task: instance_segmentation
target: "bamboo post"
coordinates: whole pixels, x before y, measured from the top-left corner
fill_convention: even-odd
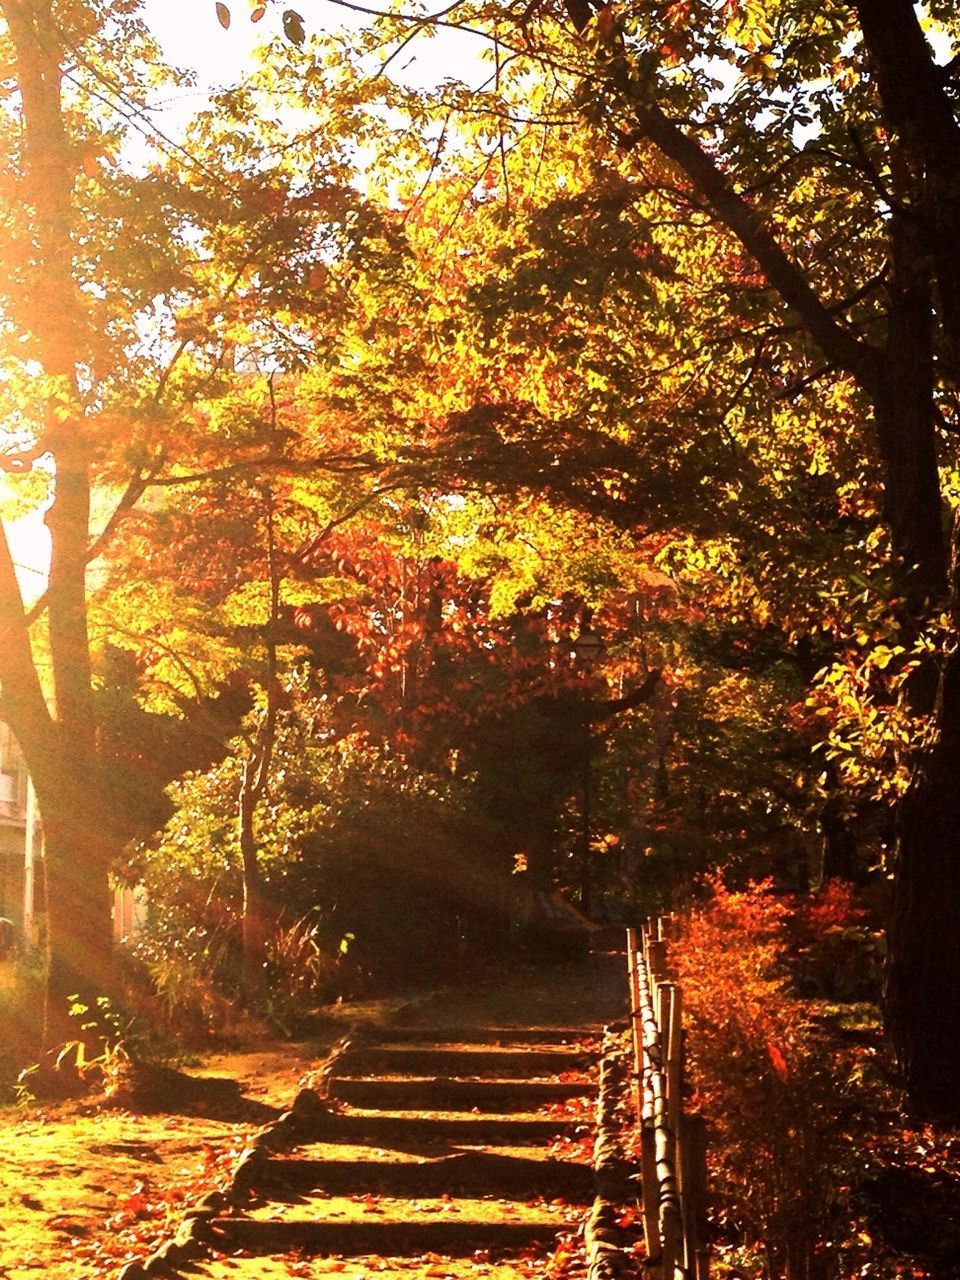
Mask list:
[[[676,983],[667,980],[665,936],[672,924],[668,917],[648,922],[640,931],[628,930],[627,944],[636,1091],[639,1126],[643,1223],[647,1254],[647,1274],[654,1280],[708,1280],[709,1260],[705,1245],[706,1217],[705,1127],[701,1118],[683,1114],[683,1072],[682,991]]]
[[[682,1171],[685,1250],[684,1263],[691,1280],[708,1280],[709,1268],[709,1252],[705,1246],[706,1232],[707,1179],[706,1160],[706,1123],[701,1115],[692,1112],[684,1117],[683,1167]]]
[[[649,945],[648,966],[651,972],[651,976],[658,982],[662,981],[666,975],[666,945],[661,939],[651,939]]]
[[[653,1015],[657,1023],[657,1027],[662,1033],[663,1029],[659,1022],[659,1009],[658,988],[660,983],[665,977],[665,943],[652,937],[648,944],[648,961],[647,966]]]
[[[662,1035],[665,1045],[666,1088],[670,1125],[678,1142],[680,1133],[683,1101],[682,1086],[683,1054],[682,1049],[682,990],[676,983],[661,983],[659,990],[661,994],[661,1019]]]
[[[656,1141],[653,1112],[653,1101],[648,1088],[643,1088],[643,1112],[640,1125],[642,1212],[645,1250],[648,1261],[653,1265],[660,1254],[659,1189],[656,1150]]]
[[[640,977],[645,961],[638,948],[638,938],[636,929],[628,929],[627,937],[628,969],[634,1076],[634,1096],[640,1146],[642,1216],[646,1251],[649,1259],[655,1259],[660,1253],[657,1182],[657,1170],[652,1098],[647,1081],[644,1058]],[[641,931],[639,942],[642,947],[647,939],[646,933]]]
[[[630,1018],[633,1053],[633,1087],[637,1125],[642,1131],[643,1110],[642,1087],[642,1041],[639,982],[639,966],[641,962],[637,946],[637,931],[631,927],[627,932],[628,973],[629,983]]]

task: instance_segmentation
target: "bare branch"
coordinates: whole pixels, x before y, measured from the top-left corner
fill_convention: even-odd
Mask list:
[[[267,455],[201,471],[146,478],[144,488],[168,488],[219,481],[246,474],[271,472],[276,474],[307,475],[322,472],[337,474],[367,474],[384,468],[383,462],[371,454],[345,454],[302,460],[279,455]]]

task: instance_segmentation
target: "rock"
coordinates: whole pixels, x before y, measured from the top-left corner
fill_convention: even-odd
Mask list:
[[[305,1087],[298,1092],[293,1102],[291,1110],[293,1115],[313,1118],[324,1113],[326,1109],[318,1093],[313,1088]]]
[[[214,1214],[226,1207],[226,1197],[222,1192],[215,1190],[206,1194],[197,1200],[191,1211],[197,1211],[205,1213]]]
[[[187,1256],[193,1256],[202,1251],[203,1244],[211,1236],[207,1228],[209,1219],[202,1217],[191,1216],[183,1219],[179,1225],[174,1237],[174,1243],[185,1252]]]
[[[265,1147],[252,1146],[246,1148],[234,1170],[231,1191],[231,1195],[242,1195],[253,1187],[266,1160]]]
[[[149,1276],[175,1274],[178,1261],[184,1260],[183,1251],[171,1240],[164,1244],[149,1257],[144,1265],[144,1272]]]
[[[252,1149],[259,1152],[273,1150],[282,1144],[282,1139],[274,1124],[270,1124],[257,1132],[249,1142]]]

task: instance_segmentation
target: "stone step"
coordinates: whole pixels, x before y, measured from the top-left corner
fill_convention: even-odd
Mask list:
[[[435,1077],[359,1077],[335,1076],[330,1079],[328,1088],[331,1097],[354,1106],[387,1111],[403,1111],[417,1108],[467,1112],[480,1109],[495,1113],[538,1111],[544,1107],[588,1094],[592,1088],[589,1078],[583,1077],[570,1081],[493,1080]]]
[[[437,1111],[426,1115],[421,1112],[399,1113],[356,1110],[352,1112],[331,1112],[319,1118],[303,1136],[305,1141],[386,1147],[394,1146],[407,1151],[436,1153],[441,1146],[526,1146],[546,1143],[555,1137],[575,1135],[584,1122],[573,1117],[551,1118],[535,1113],[514,1113],[508,1116]]]
[[[565,1161],[509,1157],[471,1151],[415,1162],[394,1162],[383,1160],[321,1160],[300,1156],[271,1158],[257,1178],[258,1190],[273,1197],[286,1193],[300,1194],[320,1190],[332,1196],[371,1193],[378,1195],[426,1197],[434,1196],[527,1195],[552,1199],[560,1197],[583,1205],[593,1199],[593,1174],[587,1166]]]
[[[262,1253],[299,1251],[321,1255],[355,1256],[370,1253],[385,1258],[392,1256],[413,1256],[432,1253],[453,1257],[468,1257],[480,1250],[502,1253],[524,1250],[536,1245],[550,1243],[565,1224],[561,1217],[519,1220],[508,1222],[460,1217],[456,1220],[409,1221],[368,1219],[345,1222],[321,1218],[325,1202],[317,1204],[317,1216],[260,1221],[249,1217],[216,1219],[211,1225],[212,1244],[223,1252],[241,1249]]]
[[[488,1077],[494,1078],[552,1076],[585,1069],[594,1060],[592,1055],[573,1047],[534,1048],[526,1046],[454,1045],[417,1045],[398,1043],[385,1043],[352,1049],[338,1060],[338,1068],[352,1076],[383,1074],[390,1075]]]
[[[478,1026],[466,1024],[434,1025],[391,1025],[377,1028],[375,1035],[380,1042],[406,1042],[412,1045],[435,1046],[467,1044],[502,1046],[548,1047],[557,1045],[578,1048],[585,1042],[601,1039],[603,1027],[588,1028],[564,1026],[531,1027],[527,1024],[512,1026]]]

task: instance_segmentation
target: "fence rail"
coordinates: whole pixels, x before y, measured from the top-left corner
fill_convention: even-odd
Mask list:
[[[661,918],[649,921],[641,930],[627,930],[627,946],[634,1061],[634,1092],[640,1143],[643,1220],[649,1274],[657,1280],[709,1280],[709,1257],[705,1242],[706,1176],[704,1120],[697,1114],[683,1109],[683,1062],[682,995],[680,987],[668,979],[666,942],[669,920]]]

